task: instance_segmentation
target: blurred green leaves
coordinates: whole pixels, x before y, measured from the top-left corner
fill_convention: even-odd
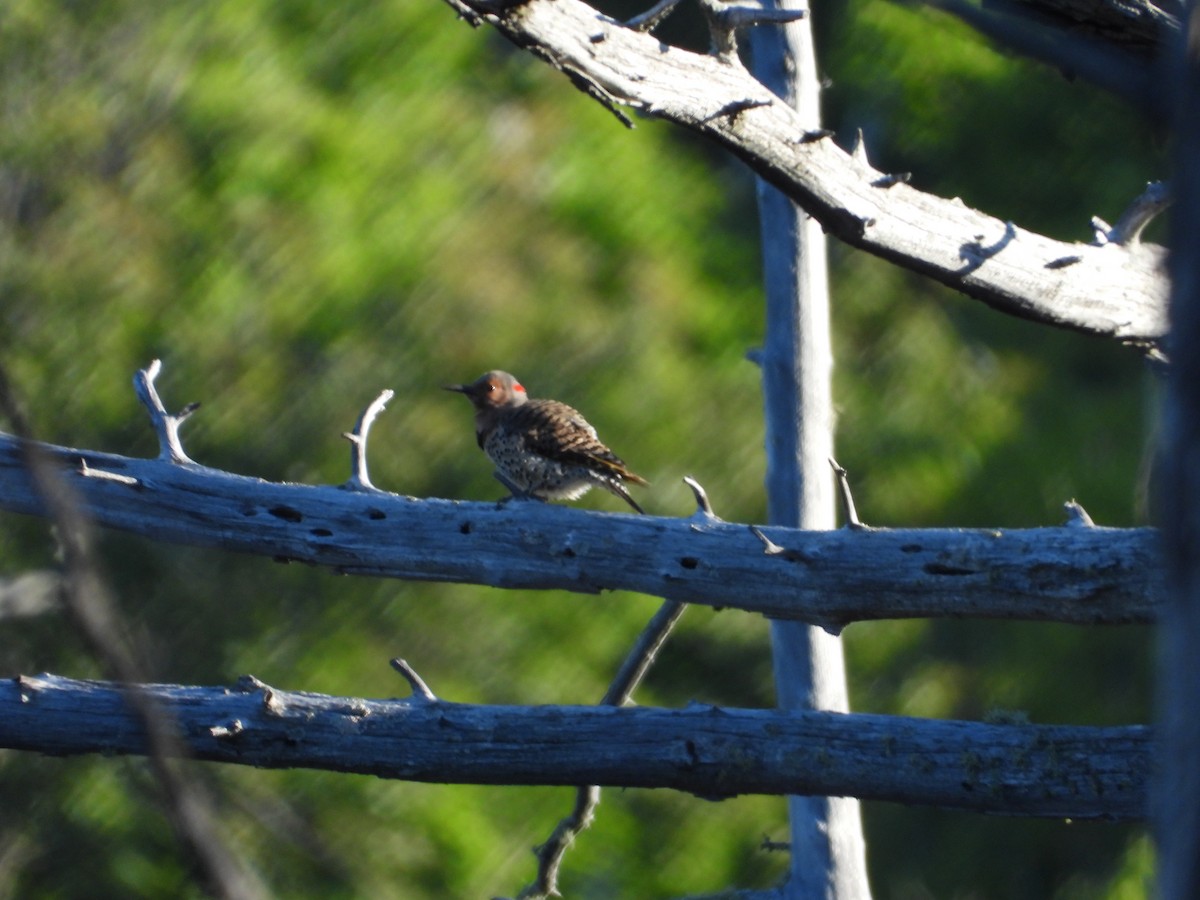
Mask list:
[[[743,354],[762,339],[752,180],[733,162],[652,120],[629,132],[545,65],[460,22],[437,0],[147,3],[12,0],[0,15],[0,349],[44,439],[138,455],[156,452],[129,378],[155,356],[165,360],[159,387],[169,407],[202,400],[183,437],[195,460],[241,473],[332,485],[348,477],[344,431],[382,387],[398,393],[372,433],[372,480],[399,493],[488,501],[502,495],[474,441],[468,405],[437,388],[496,366],[514,370],[533,393],[572,402],[653,486],[644,496],[652,514],[690,515],[694,504],[680,477],[695,475],[727,520],[762,520],[762,429],[757,374]],[[859,253],[833,250],[839,460],[849,468],[862,518],[875,525],[1034,525],[1058,522],[1061,502],[1075,495],[1102,525],[1133,523],[1148,392],[1131,352],[1012,321]],[[247,671],[285,687],[373,697],[407,693],[386,660],[403,654],[446,699],[504,703],[594,702],[656,601],[623,595],[588,597],[375,581],[111,535],[103,542],[108,573],[133,629],[152,647],[158,680],[228,684]],[[873,1],[816,5],[830,124],[844,137],[863,126],[877,164],[914,173],[914,183],[1061,236],[1084,238],[1090,214],[1113,218],[1144,181],[1163,174],[1155,145],[1128,111],[1055,73],[996,54],[958,25],[924,9]],[[572,800],[567,790],[412,785],[319,773],[205,768],[230,835],[280,896],[444,898],[514,892],[533,876],[532,853]],[[853,625],[847,633],[854,704],[863,710],[980,718],[995,707],[1029,711],[1035,721],[1144,721],[1150,716],[1145,632],[948,621]],[[179,896],[189,881],[137,761],[43,759],[0,753],[0,857],[19,896]],[[1148,850],[1135,829],[1010,821],[874,806],[865,810],[876,896],[1078,897],[1079,886],[1136,885]],[[568,897],[663,896],[773,883],[786,861],[757,847],[763,835],[783,837],[783,802],[756,797],[714,804],[663,792],[610,791],[563,873]],[[765,623],[751,617],[691,609],[639,698],[640,703],[772,703]],[[8,621],[0,632],[0,672],[96,673],[62,620]],[[53,557],[43,523],[0,517],[0,571],[10,574]],[[615,510],[607,495],[584,504]]]

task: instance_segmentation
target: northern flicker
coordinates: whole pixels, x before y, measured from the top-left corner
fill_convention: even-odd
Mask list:
[[[628,469],[623,461],[598,439],[595,429],[572,407],[554,400],[529,398],[525,388],[510,373],[494,370],[486,373],[471,384],[446,385],[445,389],[465,394],[474,406],[477,443],[497,467],[496,476],[516,497],[532,497],[540,499],[576,499],[597,485],[622,498],[639,513],[645,512],[624,487],[624,482],[646,486],[648,482]]]

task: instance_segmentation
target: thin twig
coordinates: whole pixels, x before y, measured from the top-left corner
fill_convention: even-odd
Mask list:
[[[89,466],[86,460],[81,458],[78,472],[82,477],[118,483],[134,487],[141,487],[141,482],[136,478],[105,470],[94,469]]]
[[[599,803],[601,791],[597,785],[578,787],[574,806],[570,814],[559,821],[554,830],[544,843],[535,848],[535,854],[538,860],[538,871],[536,880],[517,895],[517,900],[543,900],[548,897],[560,896],[557,886],[558,875],[564,855],[578,834],[590,827],[594,818],[594,812]]]
[[[577,787],[576,799],[571,812],[559,822],[547,840],[534,849],[539,864],[535,881],[518,893],[518,900],[535,900],[560,895],[557,888],[558,874],[565,853],[577,836],[591,825],[601,794],[601,789],[593,784]],[[685,603],[669,600],[663,603],[642,631],[616,673],[600,704],[620,707],[628,702],[646,675],[686,607]],[[706,492],[695,479],[686,476],[684,480],[692,490],[698,505],[698,513],[715,519]]]
[[[830,457],[829,461],[837,477],[840,494],[842,500],[847,526],[853,529],[865,529],[870,528],[859,519],[853,499],[846,470],[837,463],[834,459]]]
[[[602,705],[622,706],[629,701],[649,670],[666,640],[687,605],[676,601],[665,601],[644,628],[633,647],[623,662],[601,702]]]
[[[576,800],[570,813],[559,822],[549,838],[535,849],[538,862],[537,879],[518,894],[518,900],[537,900],[558,895],[557,880],[563,857],[577,835],[591,826],[602,793],[598,786],[588,785],[577,788]],[[655,660],[659,651],[682,614],[686,604],[674,601],[665,601],[645,627],[619,669],[602,700],[600,705],[621,706],[628,702]]]

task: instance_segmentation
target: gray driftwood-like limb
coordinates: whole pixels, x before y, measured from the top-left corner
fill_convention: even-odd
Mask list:
[[[338,572],[431,581],[452,581],[522,589],[560,588],[581,593],[622,588],[682,602],[734,608],[831,627],[866,619],[926,617],[977,617],[1109,624],[1153,622],[1165,592],[1157,533],[1153,529],[1073,528],[1053,527],[1015,530],[905,529],[810,531],[764,526],[760,530],[780,551],[771,555],[745,525],[717,520],[600,513],[542,503],[505,504],[413,499],[383,492],[364,494],[328,487],[282,484],[201,468],[39,444],[81,498],[84,512],[96,523],[159,541],[224,549],[326,566]],[[16,439],[0,433],[0,510],[44,516],[44,507],[32,487]],[[134,485],[80,474],[80,458],[92,469],[119,473],[136,479]]]
[[[579,0],[529,0],[510,14],[493,14],[473,3],[481,18],[570,77],[574,83],[611,105],[624,105],[695,130],[727,147],[841,240],[937,280],[1011,315],[1143,346],[1156,347],[1166,332],[1167,281],[1161,248],[1144,244],[1089,244],[1058,241],[976,211],[956,199],[941,198],[898,182],[882,188],[884,175],[837,146],[832,140],[806,140],[807,123],[739,66],[727,65],[712,57],[666,46],[651,36],[626,27]]]
[[[135,390],[148,411],[159,440],[160,450],[159,459],[177,464],[194,464],[183,448],[179,435],[179,429],[185,420],[199,408],[199,403],[188,404],[177,414],[168,413],[157,391],[154,383],[161,370],[161,361],[155,358],[146,369],[139,370],[134,377]]]
[[[377,490],[369,478],[367,455],[367,446],[369,431],[375,419],[383,410],[394,395],[394,391],[385,388],[364,410],[359,417],[353,431],[342,434],[351,444],[351,477],[343,487],[349,490],[366,491]]]
[[[351,698],[283,691],[244,677],[235,688],[153,685],[140,687],[181,724],[183,740],[191,758],[271,768],[316,768],[422,782],[512,785],[597,785],[677,789],[715,800],[741,794],[813,794],[864,798],[1013,815],[1132,820],[1144,817],[1152,748],[1151,729],[1141,726],[1097,727],[987,724],[872,715],[690,707],[682,710],[593,706],[492,706]],[[0,680],[0,747],[57,755],[144,753],[144,730],[118,685],[43,675]]]

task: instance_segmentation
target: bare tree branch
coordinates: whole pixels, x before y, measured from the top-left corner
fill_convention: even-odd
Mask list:
[[[577,785],[672,788],[715,800],[748,793],[848,796],[993,813],[1079,819],[1142,820],[1153,745],[1151,729],[1142,726],[1096,727],[972,723],[860,714],[727,709],[697,705],[681,710],[577,706],[502,707],[421,700],[372,700],[283,691],[246,677],[235,688],[146,685],[141,689],[180,721],[188,751],[193,758],[269,768],[313,768],[424,782],[522,785]],[[144,753],[146,743],[142,722],[128,708],[118,685],[44,675],[0,680],[0,747],[59,755]]]
[[[1151,529],[1074,528],[996,529],[890,529],[814,531],[762,526],[769,548],[746,526],[701,515],[677,518],[594,512],[540,503],[483,503],[413,499],[382,492],[366,494],[325,487],[274,483],[203,468],[39,444],[63,480],[80,495],[83,511],[96,523],[160,541],[223,549],[327,566],[341,573],[492,585],[515,589],[557,588],[578,592],[626,589],[681,602],[733,608],[835,628],[857,620],[921,617],[974,617],[1113,624],[1153,621],[1164,594],[1158,535]],[[27,514],[46,515],[15,440],[0,433],[0,509]],[[95,472],[119,473],[125,481],[94,477]]]
[[[579,0],[529,0],[515,10],[498,13],[477,0],[470,4],[481,21],[486,21],[519,46],[530,50],[611,106],[624,105],[695,130],[724,145],[846,243],[933,278],[1011,315],[1154,348],[1165,334],[1167,285],[1161,248],[1140,244],[1086,244],[1055,241],[969,208],[959,200],[939,198],[887,177],[826,139],[811,139],[800,116],[736,64],[672,47],[604,15]]]

